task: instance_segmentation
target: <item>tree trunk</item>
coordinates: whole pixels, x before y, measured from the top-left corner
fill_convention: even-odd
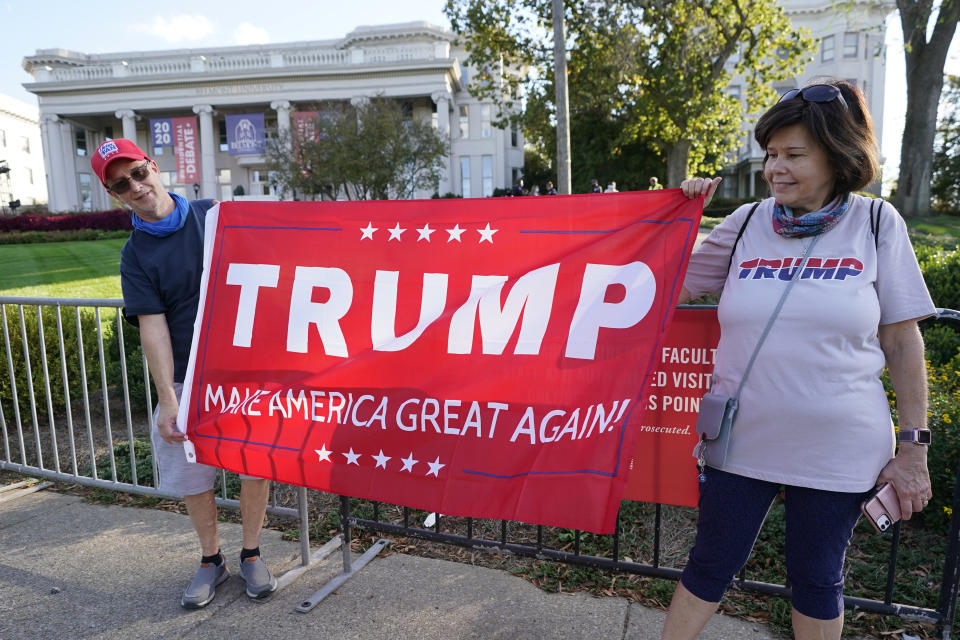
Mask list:
[[[926,36],[930,13],[930,4],[908,0],[898,0],[905,46],[907,101],[904,131],[902,141],[898,184],[894,204],[904,217],[929,215],[933,148],[936,130],[937,112],[943,84],[943,72],[946,56],[960,16],[960,0],[943,0],[932,36],[928,42]]]
[[[678,140],[669,150],[667,156],[667,186],[671,188],[675,188],[680,186],[681,182],[687,178],[688,161],[691,144],[691,140]]]

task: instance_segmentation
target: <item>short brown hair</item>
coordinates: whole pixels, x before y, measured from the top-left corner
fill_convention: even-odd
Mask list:
[[[862,189],[875,180],[879,172],[879,152],[871,118],[862,93],[857,87],[843,80],[835,80],[822,83],[838,87],[846,103],[847,108],[837,99],[826,102],[809,102],[799,94],[794,98],[780,101],[764,113],[757,122],[754,135],[761,148],[765,150],[770,139],[777,130],[798,123],[803,124],[816,142],[825,150],[830,164],[836,175],[836,180],[832,197]],[[765,153],[764,166],[769,157]]]

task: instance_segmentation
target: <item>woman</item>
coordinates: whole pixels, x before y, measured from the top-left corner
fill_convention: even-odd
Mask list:
[[[901,434],[926,436],[926,382],[923,345],[917,322],[935,312],[900,215],[886,202],[872,227],[880,202],[851,193],[873,182],[878,169],[877,146],[870,117],[860,91],[843,80],[788,92],[758,120],[754,136],[765,151],[764,176],[774,196],[760,203],[747,223],[752,205],[744,205],[720,223],[692,256],[680,302],[722,289],[718,312],[722,331],[711,390],[734,397],[753,350],[790,278],[798,276],[758,355],[742,392],[725,459],[703,469],[697,538],[672,600],[662,638],[695,638],[715,610],[728,584],[744,564],[774,497],[784,489],[786,513],[786,564],[792,591],[792,621],[796,638],[840,638],[843,622],[843,561],[863,498],[877,483],[890,482],[897,490],[904,519],[924,508],[931,495],[925,445],[903,442],[896,456],[889,409],[879,376],[886,362],[895,388]],[[708,204],[721,178],[685,180],[680,189],[690,198],[703,196]],[[800,258],[815,239],[816,243],[799,273]]]

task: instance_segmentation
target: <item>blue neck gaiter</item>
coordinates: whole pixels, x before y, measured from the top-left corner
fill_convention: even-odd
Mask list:
[[[189,203],[183,196],[170,192],[175,204],[174,211],[164,219],[154,223],[145,222],[134,213],[132,215],[132,224],[134,228],[140,230],[157,237],[166,237],[179,230],[183,227],[186,221],[189,208]]]

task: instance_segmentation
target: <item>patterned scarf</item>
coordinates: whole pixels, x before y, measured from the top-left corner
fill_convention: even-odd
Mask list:
[[[175,209],[169,216],[157,222],[153,223],[147,222],[138,217],[134,212],[132,215],[132,224],[134,228],[140,230],[157,237],[165,237],[181,229],[184,225],[187,218],[186,214],[189,208],[189,202],[182,196],[172,192],[170,193],[175,203]]]
[[[849,194],[839,196],[820,210],[794,217],[793,211],[785,205],[775,202],[773,212],[772,221],[775,232],[784,237],[797,238],[807,237],[822,234],[835,226],[848,207],[850,201]]]

